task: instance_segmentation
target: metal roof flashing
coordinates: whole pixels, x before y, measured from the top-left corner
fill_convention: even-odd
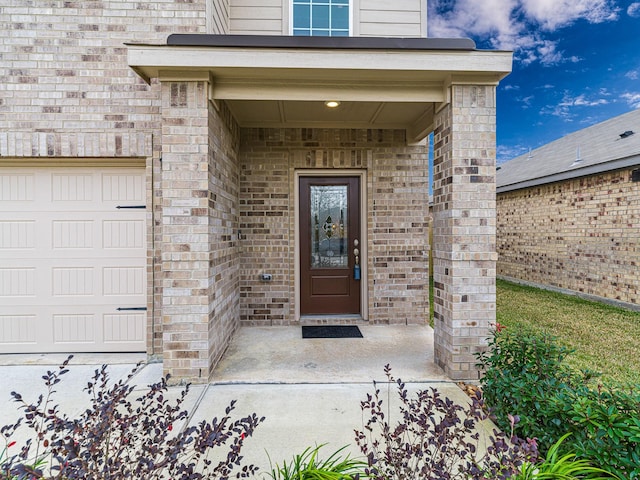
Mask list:
[[[297,36],[247,35],[188,34],[171,34],[167,39],[167,46],[214,47],[263,48],[325,49],[356,49],[369,50],[373,49],[388,50],[456,50],[469,51],[476,50],[476,45],[473,40],[466,38],[418,38],[396,37],[329,37]]]

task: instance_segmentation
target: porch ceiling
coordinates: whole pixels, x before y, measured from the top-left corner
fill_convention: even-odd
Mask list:
[[[226,101],[240,126],[288,127],[395,128],[406,129],[408,141],[418,141],[431,131],[434,114],[438,106],[449,102],[449,87],[453,84],[496,84],[511,71],[512,52],[480,51],[470,48],[471,41],[434,39],[307,39],[301,43],[298,37],[281,37],[188,35],[170,37],[168,45],[128,44],[128,60],[130,67],[148,82],[154,77],[164,81],[204,80],[210,84],[209,96],[212,101]],[[330,109],[323,104],[329,99],[342,102],[338,108]]]

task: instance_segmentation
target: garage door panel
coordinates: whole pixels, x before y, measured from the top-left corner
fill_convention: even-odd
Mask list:
[[[0,202],[29,202],[33,201],[35,193],[34,184],[35,186],[35,177],[34,173],[21,173],[8,171],[7,173],[0,173]]]
[[[144,209],[116,208],[120,206],[143,206],[145,197],[143,169],[44,168],[0,169],[0,352],[57,352],[142,351],[146,349],[146,313],[142,311],[118,311],[119,307],[142,309],[146,306],[146,214]]]
[[[119,313],[117,314],[108,314],[104,315],[103,329],[104,333],[104,342],[109,344],[118,343],[123,344],[135,342],[143,342],[145,337],[145,315],[142,313],[135,314]]]
[[[97,344],[96,331],[96,319],[94,314],[57,314],[52,316],[53,326],[53,342],[57,345],[72,344],[93,345]]]
[[[113,267],[105,267],[103,270],[103,295],[108,296],[137,296],[144,295],[145,291],[145,281],[146,269],[143,267],[115,266]]]
[[[36,291],[36,269],[33,267],[22,268],[18,266],[14,267],[4,267],[0,268],[0,298],[27,297],[35,297]]]
[[[13,314],[11,315],[0,315],[0,350],[3,346],[12,345],[30,345],[35,346],[37,341],[36,334],[38,330],[37,325],[37,316],[34,314]]]
[[[96,275],[95,268],[89,267],[54,267],[52,270],[52,297],[76,297],[96,296],[96,288],[94,280]]]
[[[16,250],[33,249],[35,246],[35,228],[36,222],[32,220],[27,221],[21,220],[7,220],[5,221],[0,221],[0,250]]]
[[[145,191],[144,179],[139,175],[134,175],[126,173],[106,173],[102,175],[102,200],[105,202],[140,202],[144,205]]]
[[[143,220],[104,220],[102,226],[102,244],[104,249],[139,249],[144,247],[145,241],[145,224]]]
[[[52,249],[92,249],[96,243],[94,242],[95,233],[94,221],[90,220],[76,220],[61,219],[52,221]]]
[[[51,176],[51,200],[54,204],[57,202],[77,202],[88,203],[93,201],[94,197],[94,193],[98,185],[94,185],[95,180],[93,174],[85,173],[86,174],[74,173],[53,173]]]

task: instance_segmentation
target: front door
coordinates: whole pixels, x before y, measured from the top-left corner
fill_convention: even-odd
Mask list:
[[[362,248],[360,242],[360,177],[300,177],[300,274],[301,281],[300,290],[301,298],[300,311],[301,315],[346,314],[360,314],[360,261]]]

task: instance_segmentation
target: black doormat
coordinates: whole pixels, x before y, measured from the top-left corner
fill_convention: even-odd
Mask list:
[[[321,325],[319,326],[302,326],[302,338],[364,338],[358,326],[335,326]]]

